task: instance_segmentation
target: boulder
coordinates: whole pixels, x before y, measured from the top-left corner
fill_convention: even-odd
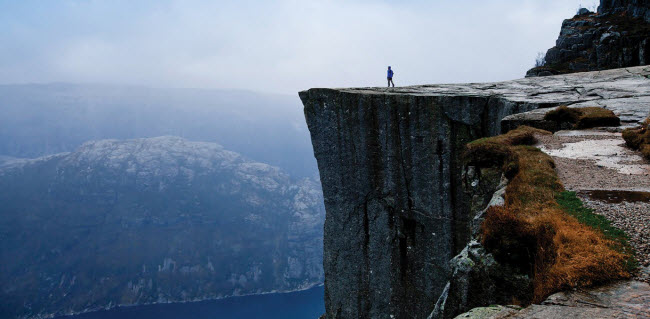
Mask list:
[[[588,9],[586,8],[580,8],[577,13],[578,16],[581,16],[593,13]]]

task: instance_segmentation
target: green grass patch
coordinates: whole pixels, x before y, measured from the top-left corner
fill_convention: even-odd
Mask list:
[[[606,217],[594,213],[592,209],[584,207],[583,203],[577,196],[575,192],[567,191],[559,192],[556,198],[558,204],[562,207],[564,211],[575,218],[581,223],[601,232],[606,238],[611,240],[616,244],[612,248],[628,256],[626,263],[626,267],[628,271],[632,271],[638,267],[638,263],[634,255],[634,251],[630,244],[628,235],[622,230],[612,225],[610,221]]]

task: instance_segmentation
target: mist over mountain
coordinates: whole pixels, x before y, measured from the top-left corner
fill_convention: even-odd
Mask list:
[[[254,93],[241,90],[162,89],[141,87],[101,85],[51,84],[34,84],[30,85],[0,85],[0,155],[32,158],[45,155],[72,151],[86,141],[101,139],[128,139],[169,135],[182,137],[195,141],[215,142],[254,160],[280,167],[290,174],[299,177],[314,177],[318,174],[301,106],[297,96]]]
[[[1,318],[25,318],[98,309],[115,305],[194,300],[273,291],[286,291],[304,288],[322,282],[322,224],[324,217],[322,194],[318,183],[310,179],[293,179],[279,168],[250,160],[215,143],[193,142],[177,137],[158,137],[145,139],[92,141],[84,144],[73,152],[32,159],[0,158],[0,248]],[[61,148],[69,144],[55,144]]]

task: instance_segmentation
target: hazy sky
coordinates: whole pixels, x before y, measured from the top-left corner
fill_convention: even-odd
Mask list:
[[[504,80],[522,77],[533,64],[537,53],[552,47],[559,33],[562,20],[573,16],[580,5],[593,8],[598,0],[459,0],[409,1],[333,0],[325,1],[291,0],[266,1],[256,0],[222,1],[192,0],[73,0],[48,1],[41,0],[0,0],[0,83],[85,82],[143,85],[157,87],[236,88],[267,92],[292,93],[312,87],[369,86],[384,85],[386,65],[393,65],[396,85],[450,82],[471,82]]]

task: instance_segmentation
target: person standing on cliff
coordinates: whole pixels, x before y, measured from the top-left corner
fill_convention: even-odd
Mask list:
[[[388,86],[389,87],[390,87],[392,83],[392,87],[395,87],[393,80],[393,77],[394,73],[391,68],[391,66],[388,66],[387,74]]]

